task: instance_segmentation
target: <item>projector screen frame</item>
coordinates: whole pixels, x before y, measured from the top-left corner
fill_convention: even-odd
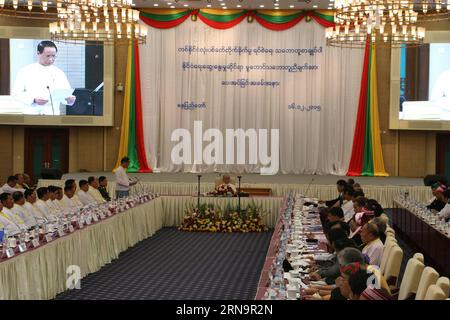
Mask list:
[[[389,109],[390,113],[389,120],[389,129],[398,130],[413,130],[436,131],[450,131],[450,121],[430,120],[402,120],[399,115],[400,109],[399,105],[400,101],[400,70],[401,50],[398,48],[392,48],[391,53],[390,89],[390,105]],[[450,43],[450,31],[428,31],[428,29],[423,43]]]
[[[103,116],[77,115],[61,115],[56,116],[38,115],[14,114],[0,114],[0,125],[28,125],[33,126],[37,125],[54,126],[102,126],[109,127],[113,126],[114,104],[114,46],[103,46],[103,57],[104,61],[103,74],[104,85],[103,90]],[[14,27],[0,26],[0,38],[7,39],[50,39],[50,34],[48,28]],[[8,100],[10,96],[2,95],[0,99]],[[57,46],[59,42],[55,42]]]

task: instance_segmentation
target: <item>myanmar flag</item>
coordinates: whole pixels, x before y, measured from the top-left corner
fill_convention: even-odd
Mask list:
[[[145,151],[142,108],[140,76],[139,57],[139,49],[137,41],[134,39],[132,44],[130,39],[130,44],[128,48],[128,57],[126,75],[125,90],[124,105],[122,119],[120,143],[116,168],[120,165],[120,161],[122,157],[127,156],[130,158],[130,164],[128,168],[128,172],[144,172],[151,173],[152,169],[148,165]]]

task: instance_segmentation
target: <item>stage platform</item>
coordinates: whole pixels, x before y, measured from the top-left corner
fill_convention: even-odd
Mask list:
[[[242,174],[241,187],[258,188],[270,188],[274,197],[283,197],[291,192],[325,200],[337,198],[336,182],[339,179],[346,179],[350,177],[329,175],[282,175],[264,176],[257,174]],[[422,202],[428,202],[432,197],[431,189],[423,185],[423,180],[419,178],[385,177],[352,177],[356,182],[360,183],[367,197],[375,199],[380,202],[383,207],[392,208],[393,200],[397,194],[408,192],[410,197]],[[194,196],[198,193],[197,173],[156,173],[152,174],[130,173],[129,177],[137,177],[142,182],[133,187],[138,189],[144,187],[163,195],[181,195]],[[114,174],[110,172],[84,172],[80,173],[69,173],[64,175],[62,180],[39,180],[38,186],[58,185],[63,186],[65,180],[71,178],[77,180],[86,179],[90,176],[105,176],[109,179],[108,189],[111,195],[115,194]],[[214,190],[215,179],[219,177],[219,173],[201,173],[202,177],[201,182],[200,192],[203,193]]]

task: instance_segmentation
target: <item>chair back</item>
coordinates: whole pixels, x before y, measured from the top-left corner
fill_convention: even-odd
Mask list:
[[[441,288],[437,285],[430,285],[430,287],[428,289],[424,298],[424,300],[445,300],[447,297]]]
[[[425,267],[423,263],[422,263],[416,259],[412,258],[408,260],[400,287],[398,298],[398,300],[404,300],[411,296],[411,294],[416,294],[421,277],[421,276]]]
[[[415,300],[424,300],[428,289],[430,286],[436,284],[437,281],[439,277],[439,275],[435,269],[431,267],[425,267],[425,268],[421,276],[416,295]]]

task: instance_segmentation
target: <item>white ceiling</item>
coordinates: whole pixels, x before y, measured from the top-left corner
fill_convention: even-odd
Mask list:
[[[186,8],[186,4],[188,8],[208,8],[207,5],[212,6],[209,8],[220,8],[224,7],[228,9],[273,9],[277,8],[284,9],[326,9],[333,6],[335,0],[181,0],[177,1],[173,0],[134,0],[135,6],[138,8],[169,8],[172,6],[176,8]],[[223,2],[225,5],[221,5]],[[260,7],[262,5],[265,7]]]

